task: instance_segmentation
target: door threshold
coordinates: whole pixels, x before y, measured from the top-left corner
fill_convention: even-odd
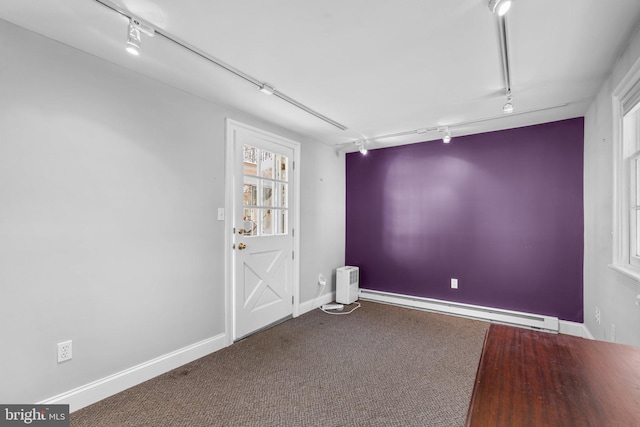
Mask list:
[[[289,315],[285,317],[274,322],[270,324],[260,328],[235,340],[234,343],[236,343],[245,339],[257,333],[264,331],[293,318],[293,315]]]

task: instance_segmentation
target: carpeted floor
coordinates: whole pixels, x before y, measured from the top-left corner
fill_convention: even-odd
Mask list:
[[[71,427],[167,426],[432,426],[463,426],[488,323],[370,302],[361,302],[363,306],[350,315],[332,316],[316,310],[253,335],[233,345],[71,414]]]

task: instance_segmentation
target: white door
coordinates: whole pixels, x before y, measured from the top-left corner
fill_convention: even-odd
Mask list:
[[[239,339],[293,314],[294,242],[293,236],[294,212],[293,170],[294,149],[271,135],[245,128],[235,128],[232,133],[234,155],[233,226],[233,270],[234,339]]]

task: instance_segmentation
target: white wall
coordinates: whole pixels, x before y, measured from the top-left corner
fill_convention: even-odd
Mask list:
[[[0,403],[35,403],[224,332],[224,223],[216,220],[217,208],[224,206],[224,176],[225,118],[229,117],[301,142],[301,299],[312,299],[318,289],[315,278],[320,271],[329,276],[344,261],[344,155],[336,155],[332,148],[200,99],[0,20],[0,40],[12,40],[0,45],[0,231],[0,329],[2,337]],[[73,361],[56,364],[56,342],[73,339]]]
[[[317,144],[306,147],[302,150],[302,191],[307,197],[316,199],[314,203],[303,203],[301,207],[301,228],[308,231],[301,236],[301,281],[303,285],[300,296],[302,301],[308,301],[335,290],[336,266],[343,266],[345,261],[346,211],[346,190],[344,153],[339,154],[332,149]],[[318,285],[318,275],[323,274],[327,280],[326,290]]]
[[[613,335],[612,326],[615,325],[615,342],[640,346],[640,307],[635,305],[636,295],[640,293],[640,287],[637,282],[607,267],[612,262],[613,200],[613,128],[612,93],[635,62],[640,59],[640,34],[636,33],[632,38],[629,45],[616,65],[610,77],[604,84],[585,117],[584,191],[585,217],[584,292],[585,316],[585,325],[596,339],[612,341]],[[601,311],[602,320],[599,325],[595,319],[595,310],[597,306]]]

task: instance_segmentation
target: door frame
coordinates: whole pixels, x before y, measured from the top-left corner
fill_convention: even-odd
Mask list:
[[[300,143],[226,117],[225,146],[225,219],[224,223],[225,267],[225,330],[226,344],[230,345],[236,340],[235,319],[235,306],[234,302],[235,294],[234,241],[236,237],[233,231],[236,216],[234,211],[235,207],[233,198],[236,185],[235,178],[234,140],[233,136],[235,131],[242,131],[254,133],[267,138],[277,144],[283,145],[293,150],[293,165],[292,169],[294,202],[290,207],[290,211],[293,215],[293,249],[294,253],[292,279],[293,307],[293,317],[299,316],[300,274]]]

